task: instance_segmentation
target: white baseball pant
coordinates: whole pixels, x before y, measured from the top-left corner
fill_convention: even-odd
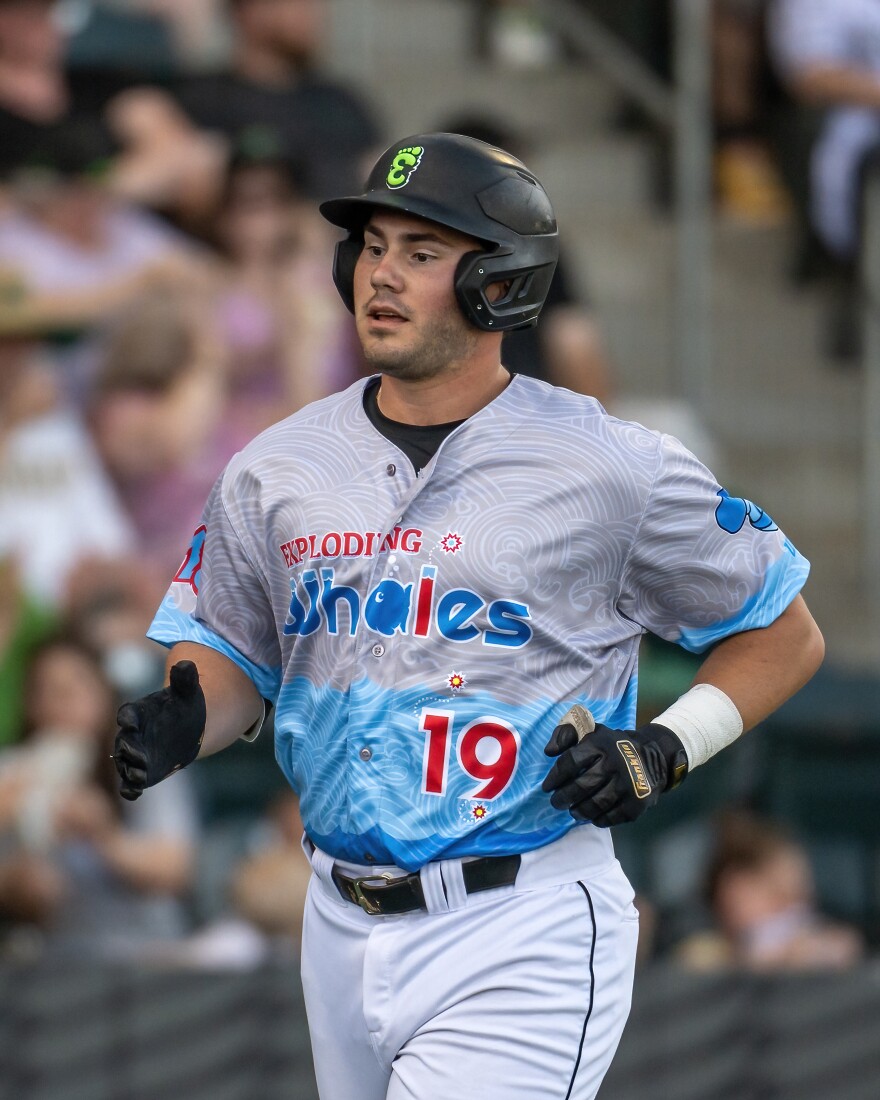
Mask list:
[[[630,1008],[638,929],[632,889],[611,851],[607,833],[597,845],[590,827],[576,829],[556,843],[525,855],[514,885],[466,895],[459,860],[441,861],[422,869],[422,883],[429,910],[391,916],[372,916],[340,895],[330,876],[334,861],[323,852],[310,850],[313,872],[305,913],[302,974],[320,1100],[447,1100],[452,1096],[474,1096],[486,1100],[593,1100],[615,1052]],[[388,869],[345,866],[346,873],[374,875]]]

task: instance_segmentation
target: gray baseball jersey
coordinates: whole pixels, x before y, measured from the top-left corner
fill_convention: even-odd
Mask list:
[[[632,728],[635,719],[638,642],[646,629],[697,653],[732,633],[769,624],[786,608],[805,582],[809,565],[761,508],[722,489],[709,471],[676,440],[609,416],[595,400],[518,375],[499,397],[452,432],[427,467],[417,474],[400,451],[371,424],[362,405],[363,382],[306,408],[263,433],[231,461],[214,488],[192,546],[153,622],[149,636],[167,645],[186,639],[218,649],[243,669],[275,707],[276,754],[299,798],[306,831],[317,846],[339,859],[416,869],[431,859],[527,851],[545,845],[576,825],[567,812],[554,810],[540,787],[550,763],[541,750],[562,714],[577,701],[612,728]]]

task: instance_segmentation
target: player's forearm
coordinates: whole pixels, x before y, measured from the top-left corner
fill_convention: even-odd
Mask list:
[[[734,704],[742,717],[744,730],[748,730],[767,717],[806,683],[820,666],[824,656],[824,640],[802,597],[798,595],[790,606],[769,626],[735,635],[718,644],[704,661],[695,679],[695,684],[704,683],[714,685],[726,694]]]
[[[199,681],[205,696],[207,718],[199,757],[210,755],[230,745],[257,722],[263,714],[263,702],[253,682],[235,663],[213,648],[189,642],[179,642],[171,649],[167,662],[168,669],[179,661],[188,660],[194,662],[199,672]]]
[[[868,107],[874,109],[880,108],[880,80],[877,75],[871,72],[831,65],[814,65],[804,69],[791,79],[792,90],[803,101],[818,106],[848,105]]]

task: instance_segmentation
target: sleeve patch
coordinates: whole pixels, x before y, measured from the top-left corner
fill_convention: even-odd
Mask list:
[[[747,519],[752,528],[762,531],[775,531],[779,529],[770,516],[761,508],[748,499],[737,497],[731,497],[727,490],[720,488],[716,495],[721,498],[715,510],[715,518],[719,527],[731,534],[737,533],[743,526]]]

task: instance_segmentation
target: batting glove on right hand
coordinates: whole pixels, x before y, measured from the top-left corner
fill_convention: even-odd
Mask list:
[[[661,793],[678,785],[688,772],[687,756],[679,738],[665,726],[652,723],[631,731],[619,731],[595,724],[586,708],[575,706],[554,730],[544,751],[547,756],[558,757],[541,786],[545,792],[552,792],[551,803],[556,809],[568,809],[573,818],[606,827],[634,821],[657,802]]]
[[[117,712],[118,731],[115,739],[114,760],[121,779],[120,794],[128,800],[136,800],[146,787],[153,786],[172,773],[190,764],[198,755],[204,734],[206,718],[206,705],[196,666],[192,661],[181,661],[171,667],[168,687],[152,693],[136,701],[123,704]]]

